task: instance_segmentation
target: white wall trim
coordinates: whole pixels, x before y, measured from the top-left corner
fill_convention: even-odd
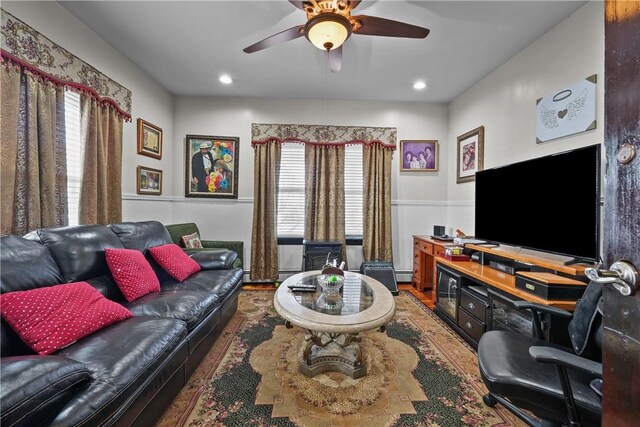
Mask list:
[[[253,203],[253,198],[247,197],[240,197],[237,199],[223,199],[201,198],[191,198],[172,196],[155,196],[131,194],[122,194],[122,200],[131,201],[152,201],[178,203],[216,203],[220,202],[227,203]]]

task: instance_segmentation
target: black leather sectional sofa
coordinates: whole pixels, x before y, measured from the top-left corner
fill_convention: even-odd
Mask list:
[[[185,383],[236,310],[242,283],[242,269],[232,267],[237,254],[226,250],[195,253],[193,257],[203,269],[180,283],[168,275],[147,255],[161,283],[161,292],[154,292],[129,303],[124,298],[109,272],[104,253],[104,248],[121,248],[136,249],[146,253],[148,248],[173,242],[161,222],[143,222],[39,229],[23,237],[10,235],[0,237],[0,293],[19,291],[85,280],[108,298],[128,308],[135,316],[96,332],[48,356],[40,356],[27,347],[3,319],[1,326],[0,392],[2,409],[0,424],[4,426],[20,425],[29,426],[104,426],[153,425]]]

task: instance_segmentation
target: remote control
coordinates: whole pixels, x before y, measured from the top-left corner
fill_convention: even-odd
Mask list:
[[[316,291],[315,287],[313,288],[301,288],[293,287],[295,288],[291,288],[292,292],[296,292],[309,293],[314,292]]]

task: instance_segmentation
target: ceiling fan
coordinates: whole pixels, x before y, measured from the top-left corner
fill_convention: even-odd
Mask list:
[[[319,49],[326,50],[328,55],[329,67],[333,73],[340,71],[342,63],[342,45],[352,34],[363,35],[410,38],[424,38],[430,33],[429,29],[389,19],[363,15],[352,16],[351,12],[360,4],[361,0],[290,0],[288,2],[307,13],[307,22],[275,34],[243,49],[247,53],[252,53],[304,36]]]

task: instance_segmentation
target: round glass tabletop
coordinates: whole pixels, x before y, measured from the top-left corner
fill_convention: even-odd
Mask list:
[[[320,274],[314,274],[302,278],[295,284],[306,286],[314,285],[316,288],[315,292],[294,292],[293,295],[296,301],[303,306],[316,312],[333,315],[347,315],[359,313],[371,307],[374,300],[374,292],[370,286],[362,279],[362,276],[354,274],[346,274],[340,291],[335,293],[323,293],[318,280]]]

